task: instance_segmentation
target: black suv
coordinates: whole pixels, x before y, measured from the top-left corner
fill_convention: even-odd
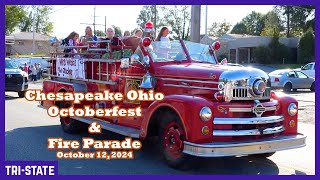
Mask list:
[[[13,60],[6,58],[5,61],[5,91],[9,91],[18,92],[18,96],[21,98],[25,96],[24,95],[25,92],[28,88],[28,74],[23,71],[17,66]]]

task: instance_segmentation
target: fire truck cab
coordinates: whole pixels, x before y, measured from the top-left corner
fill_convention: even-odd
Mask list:
[[[220,46],[219,41],[212,45],[206,45],[182,40],[165,43],[146,38],[136,40],[137,47],[130,46],[116,47],[117,51],[109,44],[103,49],[91,46],[71,47],[66,48],[85,49],[85,53],[70,53],[66,55],[60,51],[53,53],[50,60],[51,68],[48,75],[52,78],[43,82],[43,92],[98,92],[106,90],[113,92],[120,92],[124,94],[130,90],[135,89],[152,90],[165,94],[164,100],[144,102],[124,100],[120,102],[105,102],[85,101],[79,105],[66,101],[42,101],[41,103],[45,108],[55,105],[61,108],[73,106],[78,107],[89,106],[97,108],[105,108],[117,105],[124,108],[133,108],[141,105],[143,116],[139,117],[115,117],[111,118],[65,117],[60,118],[62,129],[68,133],[75,133],[81,131],[85,125],[95,121],[99,122],[104,129],[130,137],[144,139],[151,136],[159,136],[158,142],[165,160],[171,167],[181,167],[191,156],[214,157],[245,155],[256,155],[262,157],[268,157],[277,151],[297,148],[305,146],[306,137],[298,132],[298,102],[293,98],[283,94],[278,94],[271,91],[270,78],[266,73],[258,69],[228,65],[228,63],[218,63],[215,52]],[[64,60],[67,60],[64,67],[60,66]],[[72,63],[77,68],[71,69]]]

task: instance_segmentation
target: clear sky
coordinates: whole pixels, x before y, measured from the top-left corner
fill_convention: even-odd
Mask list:
[[[54,24],[53,36],[55,36],[58,38],[63,38],[67,36],[70,32],[75,31],[82,35],[84,34],[84,30],[87,25],[80,23],[86,23],[93,24],[94,6],[92,5],[54,5],[54,11],[50,15],[50,19]],[[96,24],[104,24],[104,20],[106,15],[106,21],[107,27],[114,25],[118,26],[123,30],[121,31],[129,30],[131,31],[137,27],[136,21],[139,13],[142,8],[142,5],[97,5],[96,8],[96,18]],[[225,20],[233,25],[240,21],[244,17],[252,11],[258,11],[256,12],[266,13],[271,10],[272,10],[273,6],[267,5],[208,5],[208,29],[213,22],[221,22]],[[205,30],[205,6],[202,6],[201,17],[201,34],[204,34]],[[100,30],[104,30],[104,26],[96,26],[96,29]]]

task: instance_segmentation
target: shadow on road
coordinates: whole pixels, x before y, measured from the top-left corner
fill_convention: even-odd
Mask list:
[[[81,160],[59,160],[59,174],[80,174],[85,175],[106,174],[160,174],[249,174],[253,175],[268,174],[279,174],[279,169],[275,163],[270,160],[266,159],[263,160],[246,157],[209,158],[195,158],[191,165],[190,169],[183,171],[176,170],[171,168],[166,165],[160,156],[159,148],[157,148],[157,139],[150,139],[152,140],[143,141],[143,147],[139,151],[135,151],[134,154],[135,158],[132,160]],[[123,140],[124,136],[109,132],[103,133],[104,134],[92,135],[87,133],[83,133],[79,135],[69,134],[64,133],[59,125],[55,125],[51,126],[29,127],[14,129],[5,133],[6,156],[6,160],[57,160],[55,152],[47,149],[47,137],[60,137],[64,139],[81,141],[83,137],[91,137],[98,140],[107,139]],[[303,172],[299,172],[301,175]]]

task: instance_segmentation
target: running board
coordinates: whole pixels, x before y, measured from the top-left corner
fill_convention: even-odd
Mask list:
[[[73,117],[73,119],[80,121],[84,123],[90,124],[93,122],[97,122],[101,125],[103,129],[120,134],[126,136],[134,138],[139,138],[140,131],[137,129],[126,127],[110,123],[106,121],[96,120],[93,118],[77,117]]]

